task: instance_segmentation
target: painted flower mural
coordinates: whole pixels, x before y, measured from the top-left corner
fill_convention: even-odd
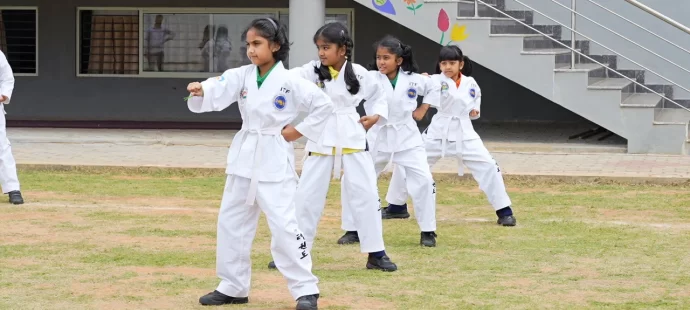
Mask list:
[[[417,0],[403,0],[403,2],[407,5],[407,9],[410,10],[416,15],[416,10],[421,8],[423,5],[423,3],[417,4]]]
[[[383,13],[391,14],[392,15],[396,15],[396,12],[394,7],[390,0],[372,0],[372,5],[378,10]]]
[[[452,42],[459,42],[465,40],[469,36],[465,33],[466,27],[465,25],[459,26],[461,25],[455,24],[452,28],[450,37],[450,41],[445,45],[449,45]]]
[[[442,32],[442,36],[439,44],[444,45],[445,33],[449,30],[450,26],[450,21],[449,17],[447,13],[444,9],[440,9],[437,21],[437,25],[438,29]],[[459,42],[465,40],[469,35],[465,33],[466,28],[465,24],[461,26],[457,24],[454,24],[450,34],[450,40],[445,44],[446,46],[453,42]]]

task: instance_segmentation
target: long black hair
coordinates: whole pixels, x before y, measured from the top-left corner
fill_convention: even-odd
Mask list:
[[[325,24],[325,25],[318,29],[313,38],[314,44],[319,39],[331,44],[336,44],[339,48],[344,46],[346,48],[345,55],[347,62],[344,69],[344,76],[348,91],[353,95],[358,93],[360,89],[360,84],[354,71],[351,60],[352,56],[352,51],[354,44],[346,27],[342,23],[336,22]],[[331,80],[332,77],[327,66],[322,65],[314,68],[315,72],[318,76],[320,81]]]
[[[441,61],[461,61],[465,63],[460,73],[466,76],[471,76],[472,72],[472,64],[468,56],[465,56],[460,48],[454,45],[442,47],[439,56],[438,62],[436,66],[436,74],[441,74],[440,65]]]
[[[273,52],[273,56],[276,61],[285,61],[289,55],[290,45],[288,38],[286,27],[277,20],[271,17],[264,18],[260,18],[253,20],[247,28],[242,33],[241,37],[246,39],[247,32],[251,29],[255,29],[261,37],[266,38],[269,42],[273,42],[280,47],[277,51]]]
[[[368,70],[378,70],[376,63],[376,51],[382,47],[387,49],[391,53],[403,59],[400,68],[408,74],[417,73],[419,70],[418,66],[414,58],[414,55],[411,47],[403,43],[398,39],[390,35],[387,35],[379,41],[374,44],[374,62],[368,65]]]

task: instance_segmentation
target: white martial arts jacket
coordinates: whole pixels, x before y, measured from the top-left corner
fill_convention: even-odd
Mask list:
[[[204,97],[191,97],[188,102],[189,110],[196,113],[224,110],[234,102],[238,103],[240,113],[243,121],[241,130],[234,137],[228,153],[226,174],[252,179],[247,201],[248,205],[254,203],[258,182],[279,182],[291,176],[285,173],[291,171],[295,173],[293,145],[285,140],[281,134],[282,129],[294,119],[301,110],[309,113],[303,122],[295,126],[298,131],[310,140],[316,141],[320,139],[326,125],[326,121],[333,112],[332,100],[313,84],[303,79],[297,79],[284,68],[282,62],[278,62],[266,78],[259,89],[257,82],[257,67],[251,64],[225,71],[221,76],[208,79],[202,83]]]
[[[480,117],[470,118],[469,114],[472,109],[480,111],[481,95],[481,91],[477,83],[474,78],[462,75],[459,86],[456,88],[456,82],[442,74],[431,75],[432,82],[440,86],[440,94],[437,106],[438,113],[434,115],[429,126],[426,131],[426,139],[438,139],[442,140],[442,156],[445,155],[447,141],[458,141],[478,139],[479,135],[475,131],[471,121]],[[457,152],[457,156],[461,156],[462,152],[462,143],[456,143]]]
[[[388,119],[386,123],[382,124],[377,123],[368,131],[367,136],[372,157],[376,158],[377,152],[383,152],[392,153],[406,150],[423,145],[422,136],[412,115],[416,109],[418,96],[423,96],[423,103],[427,103],[435,107],[439,103],[440,83],[434,84],[431,78],[416,73],[408,74],[401,70],[398,73],[395,89],[386,75],[376,71],[369,72],[383,86],[388,104]]]
[[[0,95],[5,95],[8,99],[2,104],[9,104],[10,102],[14,87],[15,80],[13,74],[13,72],[8,62],[4,53],[0,50]]]
[[[377,124],[385,124],[388,117],[388,109],[384,91],[378,81],[372,78],[368,71],[360,65],[352,63],[353,70],[360,83],[360,89],[358,93],[353,95],[348,92],[345,81],[344,64],[337,79],[321,82],[313,69],[321,65],[319,61],[312,61],[302,66],[289,70],[319,86],[332,100],[335,108],[327,121],[326,128],[320,139],[308,141],[305,147],[305,153],[314,152],[324,154],[332,154],[335,147],[334,178],[339,179],[341,171],[342,148],[359,149],[364,150],[366,146],[366,131],[359,121],[360,116],[355,108],[365,99],[364,107],[367,115],[379,114],[380,118]]]

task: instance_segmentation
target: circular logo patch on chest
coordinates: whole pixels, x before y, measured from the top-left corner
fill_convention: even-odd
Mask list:
[[[473,98],[477,97],[476,96],[476,90],[473,88],[472,87],[469,91],[469,95]]]
[[[274,107],[278,110],[283,110],[285,107],[287,102],[285,97],[281,95],[277,95],[279,96],[276,96],[273,103],[274,103]]]
[[[417,93],[416,89],[412,88],[410,88],[409,90],[408,88],[407,95],[410,99],[414,99],[416,97]]]

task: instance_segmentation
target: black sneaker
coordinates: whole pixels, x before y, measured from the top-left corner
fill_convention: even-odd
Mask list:
[[[385,271],[392,272],[397,270],[397,265],[391,261],[389,257],[385,255],[383,257],[377,258],[371,255],[369,255],[368,260],[366,265],[367,269],[375,269]]]
[[[516,218],[512,215],[508,215],[510,216],[506,216],[500,217],[498,218],[497,223],[498,225],[507,226],[516,226]]]
[[[9,197],[9,202],[16,205],[23,204],[24,202],[23,198],[20,191],[12,191],[8,193]]]
[[[410,215],[407,209],[407,204],[402,205],[405,209],[401,212],[393,212],[389,211],[389,208],[395,205],[389,204],[388,207],[382,208],[381,215],[382,213],[382,219],[406,219],[410,217]]]
[[[248,297],[242,297],[240,298],[228,296],[221,293],[216,290],[203,296],[199,300],[199,304],[206,306],[217,306],[227,304],[244,304],[248,303]]]
[[[436,245],[436,238],[437,236],[435,232],[421,232],[420,246],[421,245],[427,247],[435,247]]]
[[[297,300],[296,310],[317,310],[318,308],[317,303],[318,297],[319,299],[319,294],[315,294],[313,295],[307,295],[299,297]]]
[[[277,266],[276,266],[274,261],[272,261],[268,263],[268,268],[271,269],[277,269]]]
[[[337,243],[342,245],[347,244],[351,244],[358,243],[360,242],[357,231],[347,231],[342,237],[338,239]]]

